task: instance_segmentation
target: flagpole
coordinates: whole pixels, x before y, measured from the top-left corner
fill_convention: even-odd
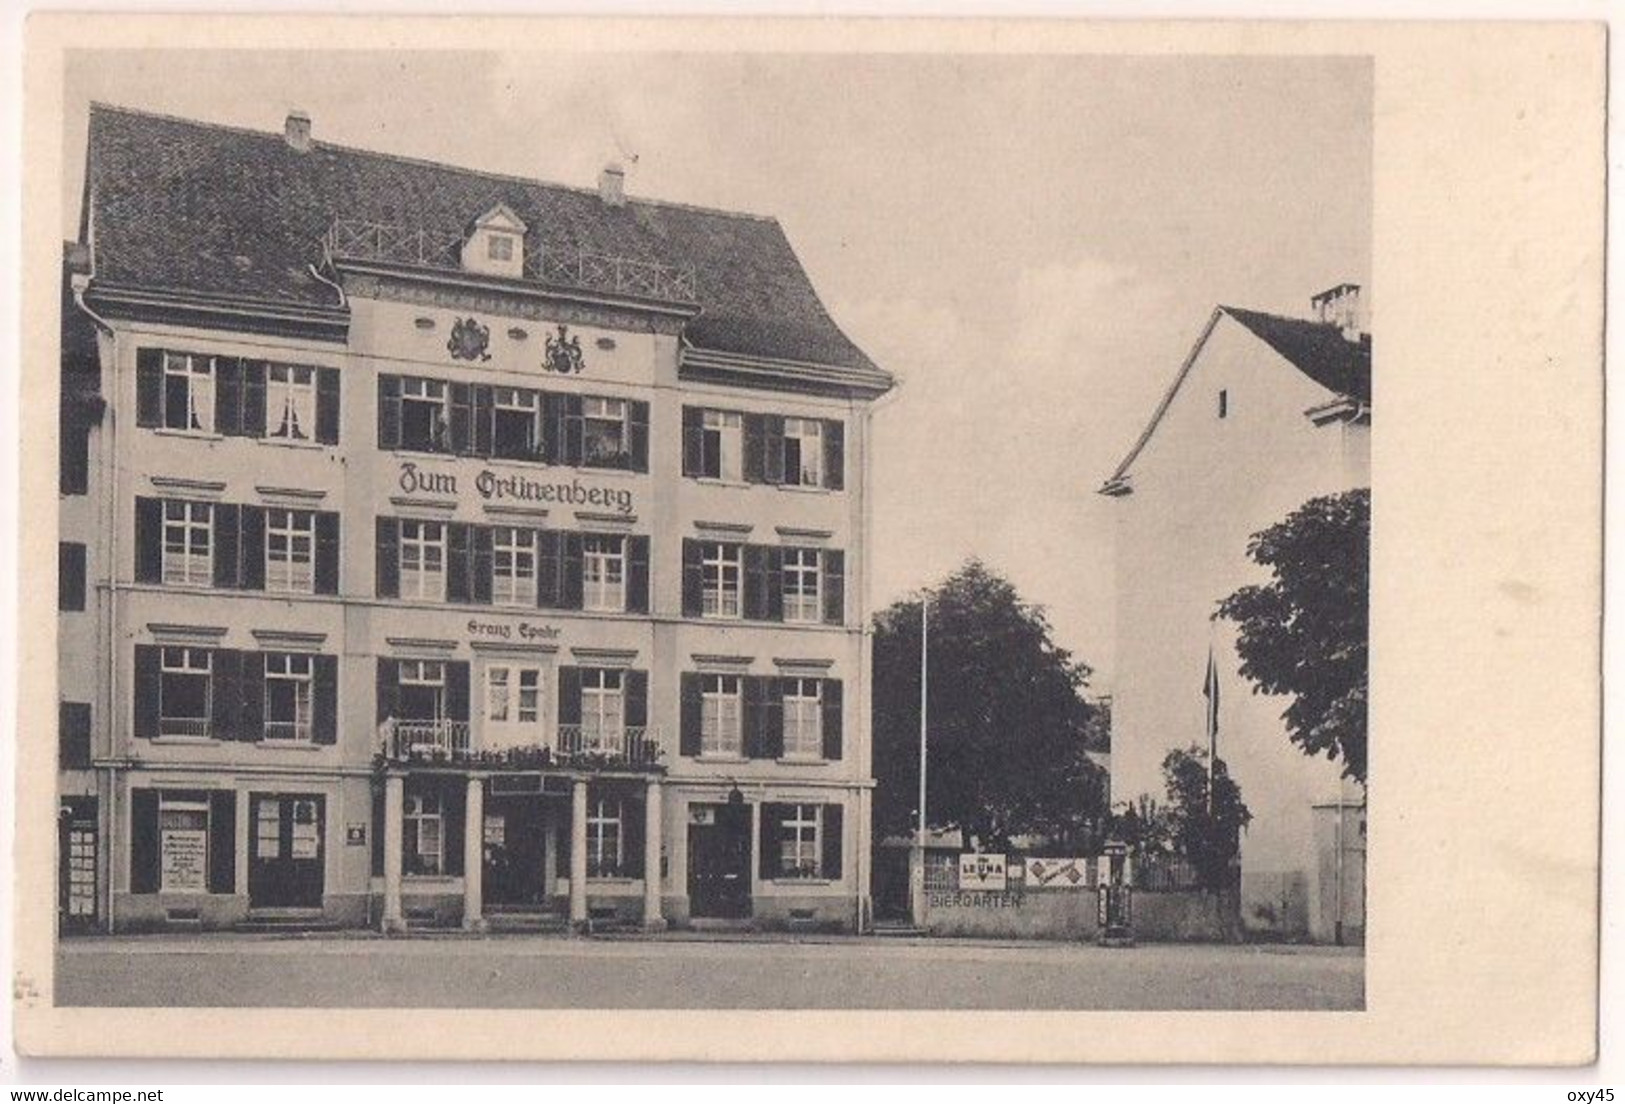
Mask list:
[[[918,823],[917,829],[919,844],[923,851],[926,841],[927,759],[928,663],[929,605],[930,593],[928,589],[922,595],[920,670],[921,681],[920,702]]]

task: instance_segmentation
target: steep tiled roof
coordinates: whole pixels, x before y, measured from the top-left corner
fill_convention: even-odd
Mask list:
[[[697,348],[742,356],[806,362],[871,373],[878,370],[829,317],[777,220],[637,199],[610,207],[593,190],[573,188],[315,142],[306,153],[291,148],[280,135],[196,122],[93,104],[90,122],[87,180],[92,211],[97,282],[167,292],[238,297],[280,306],[334,306],[334,292],[308,270],[321,256],[320,239],[337,218],[408,226],[445,240],[459,237],[473,219],[502,202],[527,223],[544,248],[586,251],[673,267],[694,266],[699,314],[687,323],[685,336]]]

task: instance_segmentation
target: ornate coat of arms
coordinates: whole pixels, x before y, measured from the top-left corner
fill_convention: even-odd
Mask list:
[[[565,325],[560,324],[557,328],[557,334],[546,336],[543,368],[548,371],[560,374],[580,374],[584,368],[584,361],[579,336],[570,336]]]
[[[490,335],[488,326],[482,324],[473,318],[459,318],[453,325],[447,344],[448,351],[454,359],[473,361],[486,361],[490,359],[488,348]]]

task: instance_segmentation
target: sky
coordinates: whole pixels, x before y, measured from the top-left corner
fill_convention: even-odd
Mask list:
[[[1095,670],[1090,692],[1110,692],[1113,655],[1113,501],[1094,493],[1140,433],[1216,303],[1304,316],[1311,294],[1346,280],[1370,287],[1372,66],[1363,58],[666,54],[145,52],[84,53],[69,65],[63,236],[75,237],[87,106],[93,100],[276,132],[292,107],[310,112],[316,139],[587,187],[611,158],[626,164],[629,194],[770,215],[779,219],[836,322],[903,385],[876,413],[872,547],[876,607],[940,579],[972,555],[1009,577],[1026,599],[1045,608],[1059,642]]]

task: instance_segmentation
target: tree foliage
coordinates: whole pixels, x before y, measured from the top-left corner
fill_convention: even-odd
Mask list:
[[[1012,584],[973,559],[933,590],[930,601],[929,635],[927,815],[932,827],[962,829],[983,847],[1004,847],[1012,835],[1036,833],[1087,847],[1102,824],[1107,796],[1107,776],[1084,752],[1105,739],[1097,707],[1083,697],[1090,669],[1054,643],[1043,610],[1022,601]],[[875,616],[873,733],[876,786],[873,813],[876,837],[911,833],[917,811],[922,600],[915,598],[893,604]]]
[[[1254,535],[1248,545],[1248,556],[1274,573],[1271,583],[1242,587],[1219,603],[1219,614],[1237,623],[1241,673],[1255,684],[1255,691],[1292,696],[1284,714],[1290,739],[1306,753],[1342,761],[1343,775],[1365,782],[1367,766],[1367,707],[1370,489],[1359,489],[1310,500],[1282,521]]]
[[[1165,802],[1143,794],[1112,820],[1111,833],[1139,855],[1176,854],[1190,862],[1204,888],[1219,889],[1229,883],[1239,850],[1240,834],[1252,818],[1222,758],[1214,761],[1212,805],[1208,801],[1207,751],[1196,746],[1169,751],[1162,763],[1165,792]]]

